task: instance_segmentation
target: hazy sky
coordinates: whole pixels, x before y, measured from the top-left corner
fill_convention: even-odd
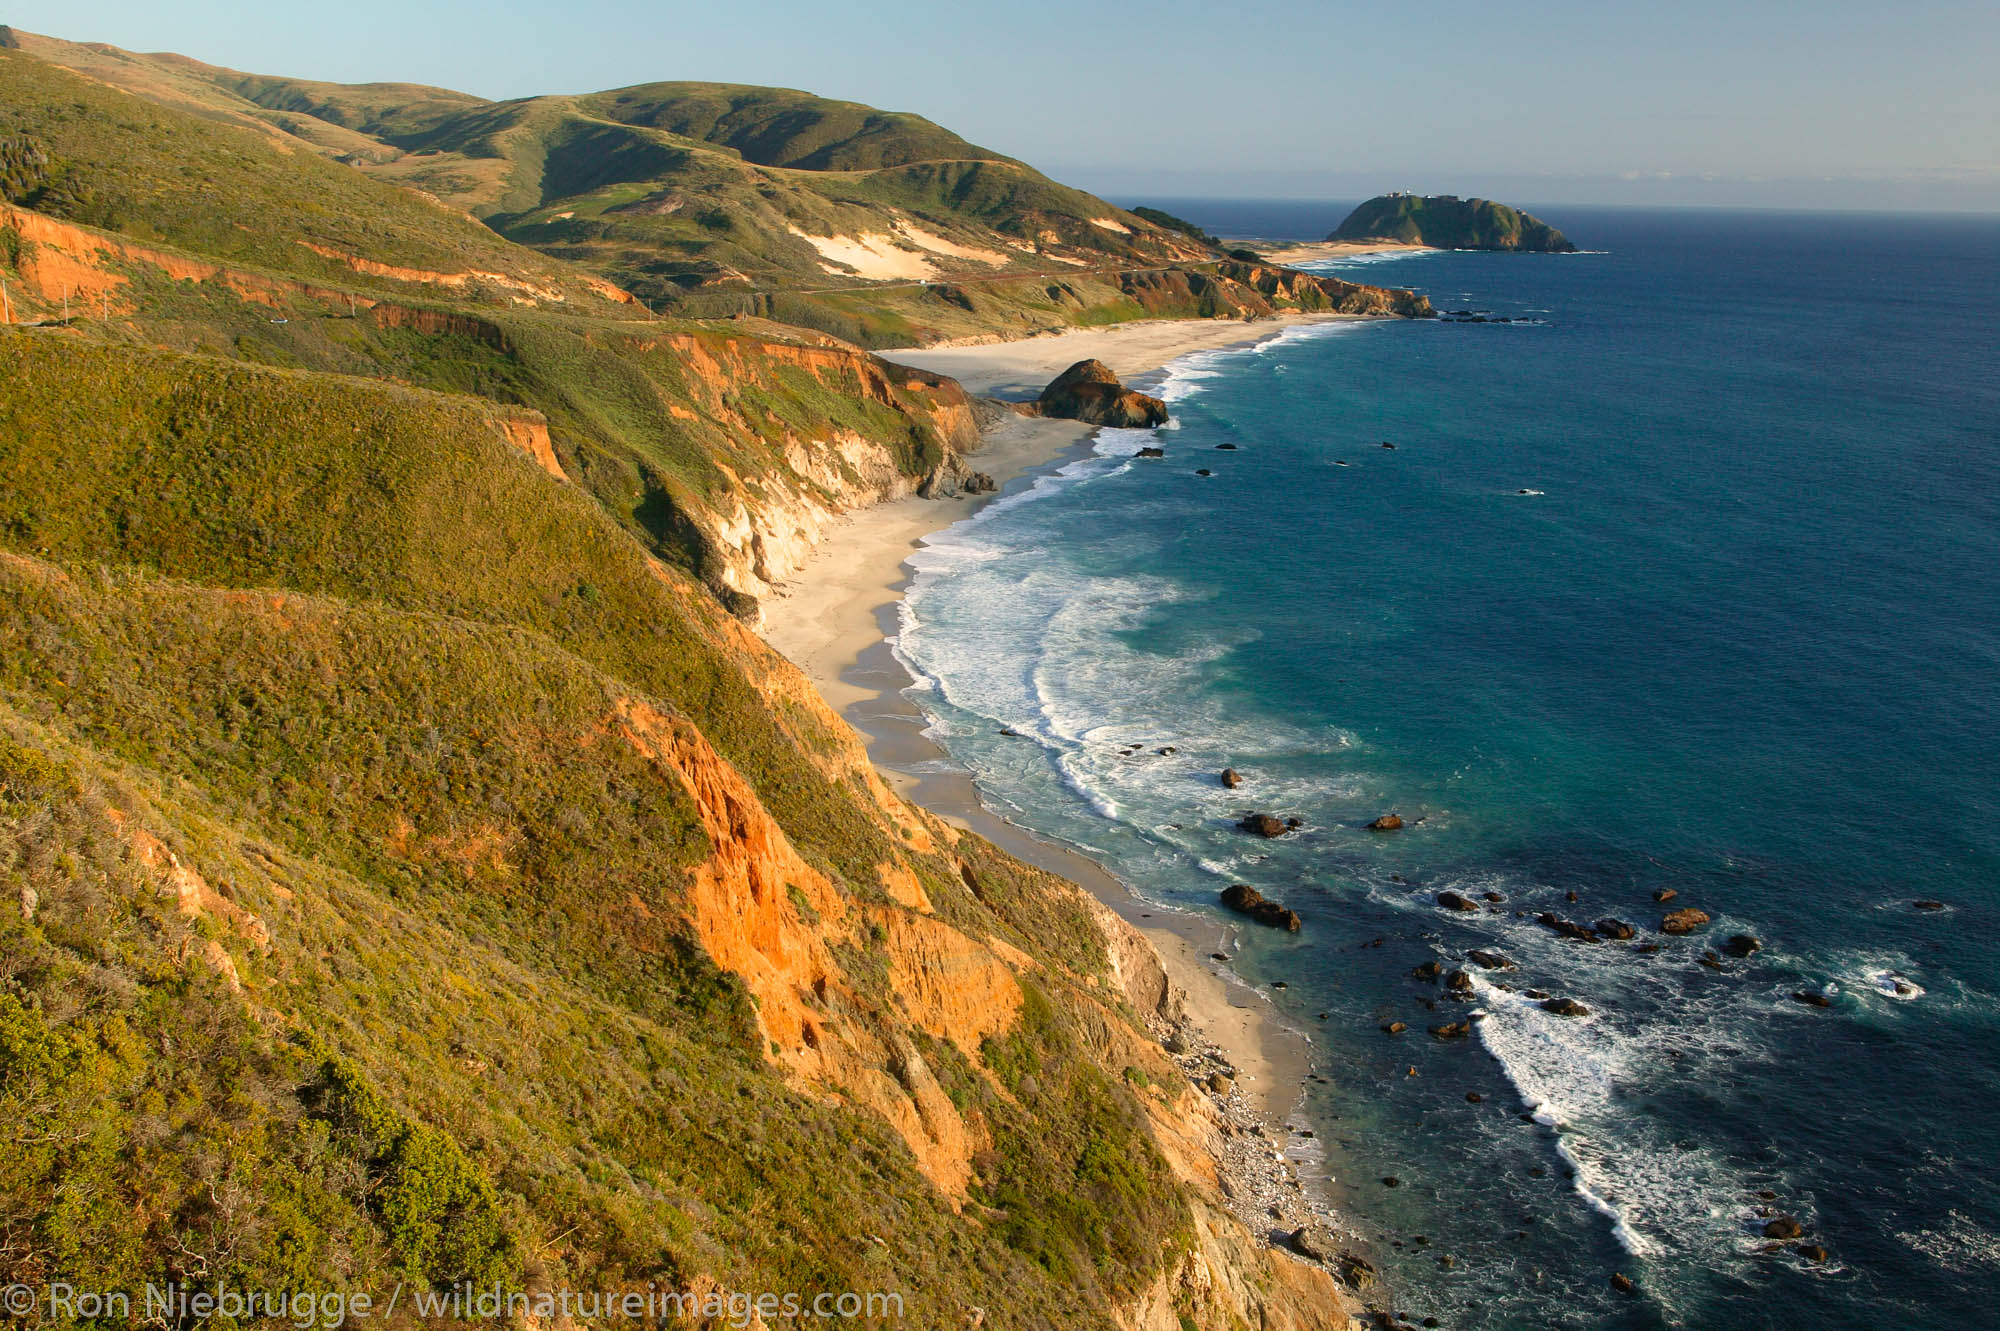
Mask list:
[[[1027,0],[981,5],[883,0],[536,0],[348,0],[347,4],[215,3],[205,0],[18,0],[0,6],[0,20],[31,31],[146,50],[172,50],[236,68],[342,81],[401,80],[438,84],[499,98],[678,78],[778,84],[923,114],[977,141],[1099,192],[1352,198],[1390,187],[1502,194],[1526,202],[1635,202],[2000,209],[2000,0],[1625,3],[1282,0]]]

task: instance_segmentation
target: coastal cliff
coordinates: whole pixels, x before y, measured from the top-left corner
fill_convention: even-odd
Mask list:
[[[1560,231],[1532,215],[1490,200],[1446,195],[1427,196],[1392,194],[1373,198],[1356,207],[1327,238],[1334,242],[1382,241],[1449,249],[1498,250],[1559,253],[1572,252],[1577,248]]]

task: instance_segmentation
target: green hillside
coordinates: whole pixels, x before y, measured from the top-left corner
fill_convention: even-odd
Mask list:
[[[576,491],[539,472],[461,404],[394,388],[13,334],[0,342],[0,679],[0,886],[30,907],[0,912],[0,1063],[19,1134],[0,1148],[0,1198],[19,1221],[2,1275],[186,1279],[190,1243],[210,1280],[314,1288],[393,1277],[588,1284],[713,1276],[735,1289],[898,1289],[930,1325],[983,1305],[1001,1325],[1105,1325],[1107,1301],[1147,1277],[1186,1224],[1129,1088],[1076,1053],[1094,960],[1075,898],[979,846],[923,854],[860,786],[827,774],[824,722],[776,710],[702,598],[675,588]],[[773,819],[826,884],[813,907],[879,921],[835,953],[841,979],[818,1021],[862,1049],[912,1038],[961,1109],[986,1123],[996,1146],[971,1186],[1003,1223],[967,1226],[875,1114],[800,1093],[766,1054],[754,997],[710,961],[686,923],[694,873],[717,849],[687,785],[619,732],[634,707],[690,724],[755,785]],[[892,940],[904,914],[879,887],[882,864],[908,865],[943,918],[1044,959],[1025,1025],[983,1050],[897,1030]]]
[[[924,118],[816,96],[795,90],[699,82],[660,82],[616,90],[585,99],[587,110],[617,122],[656,129],[730,150],[758,165],[817,171],[871,170],[926,161],[1003,160],[999,155],[976,146]]]
[[[1534,216],[1490,200],[1443,195],[1435,196],[1392,194],[1370,199],[1353,210],[1327,239],[1331,241],[1387,240],[1439,248],[1549,252],[1573,252],[1576,247],[1559,231]]]
[[[488,222],[504,235],[589,268],[656,303],[683,304],[698,313],[732,312],[704,301],[713,293],[796,291],[955,276],[986,279],[1069,269],[1186,262],[1215,257],[1207,243],[1136,217],[917,117],[782,89],[706,83],[658,83],[594,94],[493,102],[418,84],[337,85],[242,73],[171,55],[144,55],[20,34],[24,50],[177,109],[290,137],[390,183],[409,186]]]
[[[1344,1327],[1347,1307],[1329,1275],[1246,1230],[1213,1181],[1214,1106],[1159,1049],[1161,977],[1141,944],[1077,889],[901,802],[803,676],[754,636],[759,597],[792,572],[833,514],[961,478],[980,410],[952,381],[886,362],[818,329],[876,343],[1187,313],[1238,318],[1297,308],[1422,315],[1421,298],[1228,259],[1152,260],[1166,233],[915,119],[783,92],[688,84],[499,104],[411,84],[339,88],[13,33],[0,62],[0,916],[0,1282],[118,1289],[168,1281],[280,1291],[434,1289],[464,1279],[522,1289],[892,1292],[911,1327]],[[925,283],[830,272],[818,240],[872,235],[979,272]],[[679,305],[667,318],[623,300],[601,274],[626,276]],[[400,183],[482,206],[485,223]],[[1005,248],[993,264],[951,249]]]
[[[866,346],[889,347],[992,332],[1013,335],[1155,317],[1257,317],[1286,309],[1348,308],[1350,293],[1272,296],[1291,279],[1229,279],[1212,240],[1181,222],[1124,211],[919,118],[784,89],[705,83],[657,83],[593,94],[496,102],[417,84],[339,85],[231,71],[175,55],[146,55],[17,33],[22,50],[213,125],[247,129],[281,150],[288,143],[475,216],[511,242],[516,266],[532,250],[575,280],[601,278],[639,296],[651,309],[707,319],[756,316],[817,330]],[[1355,308],[1398,309],[1387,295],[1364,299]]]
[[[340,163],[251,129],[148,103],[19,51],[0,49],[0,142],[17,165],[5,178],[5,200],[43,214],[275,273],[368,286],[389,283],[312,247],[385,265],[445,273],[487,271],[584,297],[588,289],[578,275],[501,239],[464,216],[408,191],[389,188]]]

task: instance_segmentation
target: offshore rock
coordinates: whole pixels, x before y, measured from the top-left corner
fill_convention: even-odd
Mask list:
[[[1700,909],[1689,907],[1670,912],[1663,917],[1660,927],[1661,932],[1672,935],[1683,935],[1691,933],[1710,923],[1710,916]]]
[[[1246,884],[1235,884],[1223,890],[1220,897],[1222,906],[1268,926],[1284,929],[1289,932],[1298,932],[1302,922],[1296,912],[1266,898],[1254,888]]]

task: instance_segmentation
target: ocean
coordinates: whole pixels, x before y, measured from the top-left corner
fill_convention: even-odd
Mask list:
[[[1352,279],[1406,286],[1490,321],[1348,322],[1297,327],[1254,347],[1189,356],[1146,381],[1175,414],[1161,431],[1102,431],[1091,456],[1021,485],[921,550],[895,645],[935,736],[999,814],[1096,857],[1150,901],[1207,912],[1238,881],[1299,910],[1296,936],[1247,925],[1232,966],[1314,1042],[1307,1164],[1351,1221],[1398,1312],[1460,1328],[1868,1328],[1987,1324],[2000,1258],[2000,472],[2000,220],[1548,208],[1584,254],[1424,253],[1319,265]],[[1280,239],[1323,236],[1346,208],[1163,202],[1207,227]],[[1543,912],[1575,922],[1626,921],[1637,937],[1578,942],[1536,922]],[[1269,841],[1234,826],[1248,810],[1301,819],[1297,832]],[[1694,934],[1661,934],[1664,913],[1687,906],[1713,917]],[[1412,973],[1431,961],[1466,973],[1464,994]],[[1551,1013],[1535,994],[1575,1000],[1588,1015]],[[1764,1236],[1782,1218],[1798,1220],[1799,1243]],[[1469,963],[1471,949],[1504,954],[1509,969]],[[1476,1016],[1465,1039],[1426,1033]]]

